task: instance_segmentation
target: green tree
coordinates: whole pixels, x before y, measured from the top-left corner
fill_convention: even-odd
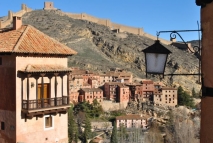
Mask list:
[[[184,101],[183,97],[184,91],[182,87],[180,85],[178,88],[178,105],[183,105],[183,99]]]
[[[72,143],[73,141],[77,143],[78,141],[78,127],[75,121],[73,113],[73,108],[72,105],[68,112],[68,130],[69,142]]]
[[[178,105],[184,105],[190,107],[194,107],[194,102],[192,97],[185,91],[183,89],[180,85],[178,88]]]
[[[125,141],[128,134],[127,135],[126,127],[122,124],[120,124],[119,131],[117,131],[118,136],[119,138],[118,137],[119,142],[124,142]]]
[[[74,107],[75,114],[78,114],[81,110],[81,112],[85,112],[89,118],[93,118],[98,117],[103,113],[103,111],[102,107],[99,102],[95,99],[95,101],[94,99],[92,104],[91,104],[87,102],[82,102],[78,104]]]
[[[87,143],[88,139],[91,138],[92,134],[91,133],[91,123],[88,116],[86,114],[85,121],[84,125],[85,123],[84,127],[83,138],[83,142],[86,143]]]
[[[98,117],[103,113],[103,109],[99,102],[98,103],[97,99],[94,99],[92,104],[92,108],[90,116],[91,115],[93,117]]]
[[[110,142],[111,143],[118,143],[117,136],[117,126],[115,122],[114,123],[114,124],[111,137]]]
[[[192,93],[192,97],[197,98],[197,95],[193,86]]]

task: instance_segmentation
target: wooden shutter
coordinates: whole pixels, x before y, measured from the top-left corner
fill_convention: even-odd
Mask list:
[[[41,96],[41,85],[39,83],[38,88],[38,99],[39,99],[43,98]]]

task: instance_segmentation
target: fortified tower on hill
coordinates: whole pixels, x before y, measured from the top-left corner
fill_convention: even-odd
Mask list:
[[[48,10],[57,9],[55,8],[54,7],[53,2],[44,2],[44,10]]]

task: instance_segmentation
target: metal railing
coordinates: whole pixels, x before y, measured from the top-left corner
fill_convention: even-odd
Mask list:
[[[22,109],[32,110],[35,109],[47,108],[61,106],[65,105],[69,105],[69,96],[61,96],[63,97],[49,98],[38,99],[32,100],[22,100]]]

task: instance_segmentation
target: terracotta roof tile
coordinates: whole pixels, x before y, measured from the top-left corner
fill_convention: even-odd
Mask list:
[[[142,80],[142,83],[145,84],[153,84],[155,83],[151,80]]]
[[[116,120],[123,120],[127,119],[128,120],[137,119],[138,120],[143,119],[147,119],[150,117],[146,115],[147,116],[143,116],[135,114],[130,114],[132,115],[128,115],[118,116],[117,115]]]
[[[135,82],[133,83],[127,83],[124,85],[129,86],[143,86],[143,84]]]
[[[43,54],[51,54],[68,55],[72,55],[77,54],[77,52],[66,46],[62,44],[56,40],[46,35],[40,31],[33,27],[29,25],[23,25],[22,27],[16,30],[11,30],[3,32],[0,33],[0,53],[4,52],[19,53],[24,53]]]
[[[78,69],[76,70],[71,69],[72,71],[72,75],[77,75],[86,74],[86,70],[82,70]]]
[[[119,82],[118,82],[106,82],[107,84],[112,85],[118,85],[116,86],[121,85],[123,84]]]
[[[103,90],[99,88],[81,88],[83,91],[88,92],[103,92]]]
[[[162,87],[162,90],[177,90],[177,88],[169,87]]]
[[[68,68],[60,65],[51,65],[46,64],[42,65],[27,65],[25,69],[19,71],[29,73],[44,72],[68,72],[72,71]]]

